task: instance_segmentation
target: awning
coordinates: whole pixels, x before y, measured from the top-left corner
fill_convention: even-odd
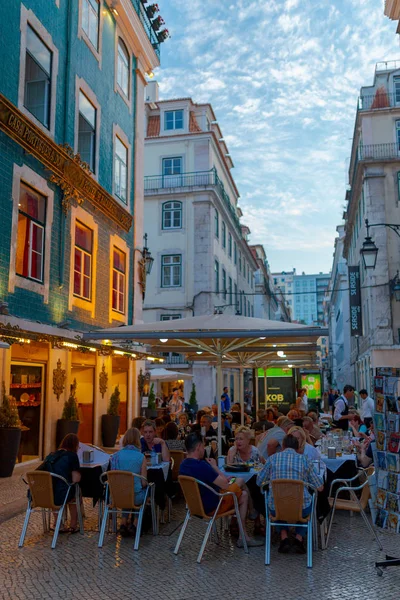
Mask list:
[[[155,368],[149,370],[150,375],[152,380],[163,381],[171,381],[169,382],[180,380],[188,380],[192,379],[193,375],[187,373],[183,373],[162,368]]]

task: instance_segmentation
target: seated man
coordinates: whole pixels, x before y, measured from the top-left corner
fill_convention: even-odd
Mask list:
[[[313,420],[311,417],[308,416],[303,418],[302,425],[305,430],[309,433],[313,445],[321,438],[323,434],[318,426]]]
[[[187,454],[187,458],[181,463],[180,470],[180,475],[186,475],[197,479],[213,488],[216,492],[221,493],[225,491],[231,491],[235,493],[238,499],[240,516],[243,526],[246,541],[249,546],[258,546],[263,545],[263,540],[258,540],[249,537],[246,531],[245,523],[248,506],[248,495],[246,491],[242,489],[244,483],[242,479],[237,479],[236,482],[230,483],[230,479],[219,470],[215,460],[210,458],[203,461],[205,449],[202,437],[196,432],[188,435],[185,440]],[[207,515],[213,515],[219,503],[219,498],[210,491],[202,486],[199,486],[201,496],[204,510]],[[234,508],[234,501],[232,496],[227,496],[222,501],[219,511],[221,513],[226,512]],[[237,543],[238,547],[243,547],[243,541],[240,537]]]
[[[152,452],[161,453],[163,462],[170,462],[170,454],[166,443],[163,439],[156,437],[156,425],[154,421],[150,420],[146,420],[143,424],[143,436],[140,440],[141,444],[141,449],[143,453]]]
[[[254,423],[253,423],[252,427],[256,432],[261,431],[265,431],[274,427],[274,423],[270,421],[267,420],[267,414],[266,410],[260,408],[257,412],[257,418],[258,420]]]
[[[217,437],[217,433],[216,429],[212,426],[212,416],[210,415],[205,414],[201,417],[200,422],[200,430],[203,437],[208,438],[213,438]]]
[[[316,471],[311,461],[305,456],[298,453],[299,447],[299,440],[293,435],[289,434],[285,436],[282,445],[283,451],[275,454],[267,459],[265,464],[261,471],[257,477],[257,484],[261,487],[269,481],[280,479],[288,479],[301,480],[313,486],[319,491],[323,491],[323,480]],[[288,537],[288,528],[284,526],[281,530],[281,542],[278,551],[281,553],[288,553],[293,545]],[[302,535],[303,528],[297,528],[293,546],[296,552],[303,554],[306,552]],[[303,507],[302,517],[304,518],[311,514],[311,496],[309,491],[305,486],[304,490]],[[275,516],[275,507],[273,495],[269,493],[269,510],[272,516]]]
[[[283,416],[278,418],[276,425],[265,433],[260,439],[258,448],[260,453],[265,459],[282,449],[282,442],[288,431],[294,424],[289,418]]]

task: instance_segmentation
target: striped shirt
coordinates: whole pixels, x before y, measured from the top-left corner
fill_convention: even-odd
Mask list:
[[[293,448],[289,448],[271,456],[267,459],[263,468],[257,477],[257,484],[261,487],[268,481],[279,479],[287,479],[300,480],[317,488],[323,485],[323,480],[316,471],[311,461],[305,456],[296,452]],[[311,494],[305,486],[304,490],[303,509],[307,508],[311,503]],[[270,510],[275,510],[273,495],[269,493],[269,506]]]

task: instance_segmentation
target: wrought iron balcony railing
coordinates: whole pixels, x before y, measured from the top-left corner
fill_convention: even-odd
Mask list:
[[[400,160],[400,145],[396,143],[384,143],[386,144],[363,145],[359,146],[358,151],[358,161],[363,160],[387,160],[396,159]]]
[[[378,89],[375,94],[371,95],[363,95],[359,97],[358,106],[359,111],[373,110],[378,110],[395,107],[400,107],[400,92],[391,93],[387,92],[383,89]]]
[[[144,181],[144,191],[145,195],[153,194],[160,190],[180,188],[191,187],[214,187],[230,214],[241,237],[242,234],[240,221],[236,213],[236,209],[231,202],[229,196],[225,190],[223,182],[219,177],[216,169],[214,168],[208,171],[201,171],[177,174],[173,175],[165,175],[145,176]]]
[[[160,57],[160,45],[157,34],[154,30],[150,19],[149,18],[141,0],[131,0],[133,6],[136,12],[137,13],[145,31],[153,47],[158,58]]]

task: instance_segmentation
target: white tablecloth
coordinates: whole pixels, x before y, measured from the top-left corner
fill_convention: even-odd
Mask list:
[[[351,461],[356,462],[356,455],[352,454],[344,454],[340,457],[336,457],[335,459],[331,459],[326,456],[322,454],[321,459],[326,465],[329,470],[334,473],[347,461]]]
[[[78,454],[79,461],[81,466],[87,468],[93,468],[101,465],[103,471],[105,471],[108,466],[111,456],[105,452],[99,449],[93,447],[84,443],[80,443],[77,454]],[[84,463],[82,459],[83,459],[83,451],[87,451],[90,450],[93,452],[93,462],[89,463]]]
[[[167,480],[170,464],[169,462],[161,462],[160,464],[152,466],[148,465],[147,470],[156,469],[161,469],[163,470],[164,478],[165,482]]]
[[[233,472],[225,471],[225,457],[219,457],[218,460],[218,465],[222,472],[228,477],[235,477],[243,479],[245,483],[246,482],[259,472],[254,469],[255,468],[251,468],[247,473],[247,471],[239,472],[241,471],[235,472],[237,471]]]

